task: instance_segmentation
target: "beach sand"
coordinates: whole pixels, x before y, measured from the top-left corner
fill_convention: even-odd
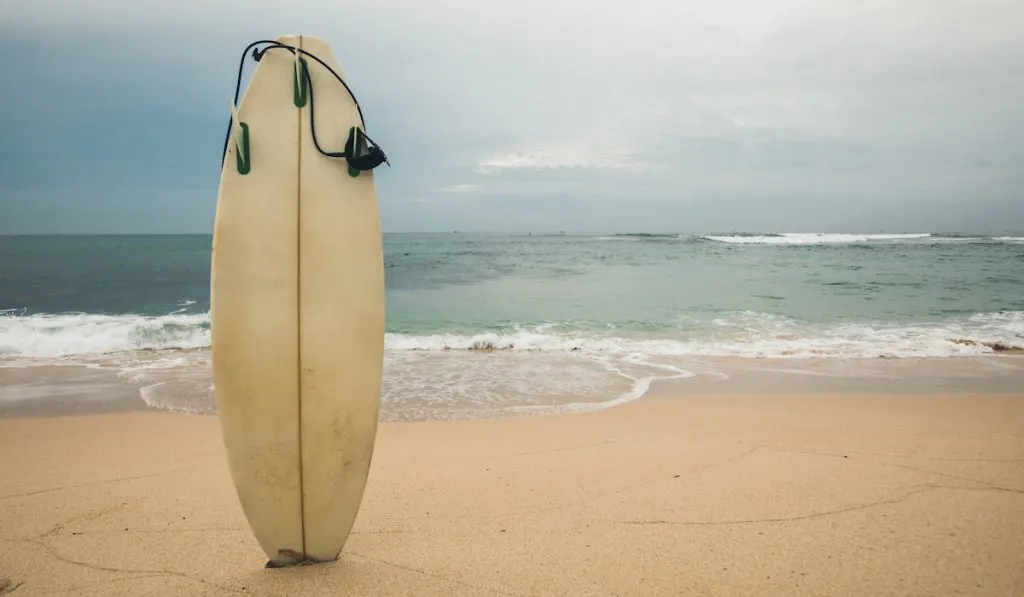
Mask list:
[[[702,595],[1024,595],[1024,395],[815,392],[681,395],[679,385],[664,384],[643,400],[596,412],[500,420],[382,423],[369,482],[356,526],[338,562],[270,570],[244,519],[230,481],[216,417],[149,411],[0,419],[0,575],[13,595]]]

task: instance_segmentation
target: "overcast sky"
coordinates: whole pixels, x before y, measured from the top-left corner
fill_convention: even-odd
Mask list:
[[[371,0],[272,1],[6,0],[0,3],[0,106],[0,232],[211,232],[222,145],[240,52],[248,42],[294,32],[322,37],[332,45],[364,110],[370,135],[385,148],[393,165],[376,170],[385,231],[483,230],[652,231],[1024,231],[1024,4],[1018,0],[762,1],[620,0]]]

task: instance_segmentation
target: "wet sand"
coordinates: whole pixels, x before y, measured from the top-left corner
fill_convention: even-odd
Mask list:
[[[435,371],[411,382],[404,380],[400,397],[386,390],[396,374],[386,368],[381,411],[381,421],[434,420],[519,417],[568,410],[590,410],[631,400],[639,396],[717,394],[901,394],[1024,393],[1024,357],[1006,354],[951,358],[877,359],[796,358],[764,359],[729,357],[654,359],[646,374],[657,373],[661,362],[674,371],[685,370],[689,376],[676,379],[654,378],[638,393],[634,379],[603,372],[611,381],[597,391],[581,381],[580,372],[595,364],[566,355],[493,353],[484,356],[489,371],[480,372],[479,362],[462,365],[469,387],[453,393],[430,384],[449,381]],[[69,358],[61,364],[25,365],[33,360],[0,359],[0,417],[57,416],[148,410],[164,410],[206,415],[215,413],[208,349],[143,351]],[[557,385],[575,388],[565,393],[528,393],[529,375],[562,375]],[[508,368],[519,369],[523,389],[492,380]],[[472,392],[473,387],[486,387],[487,397]],[[432,364],[423,362],[422,369],[429,370]],[[463,362],[465,355],[453,355]]]

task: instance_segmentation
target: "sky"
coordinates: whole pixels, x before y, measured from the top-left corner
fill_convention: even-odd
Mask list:
[[[392,165],[375,170],[384,231],[501,231],[802,232],[1002,232],[1024,230],[1024,2],[1014,0],[775,0],[487,0],[346,0],[179,0],[159,3],[134,0],[0,0],[0,212],[0,233],[210,233],[215,212],[223,138],[241,50],[251,41],[298,33],[321,37],[331,45],[363,109],[369,135],[386,150]]]

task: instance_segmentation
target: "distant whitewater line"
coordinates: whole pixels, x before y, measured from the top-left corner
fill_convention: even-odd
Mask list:
[[[838,233],[779,233],[765,234],[740,233],[725,235],[702,235],[697,238],[705,240],[733,244],[811,245],[818,244],[833,244],[914,241],[926,239],[930,242],[947,243],[1006,243],[1015,244],[1024,243],[1024,237],[1009,236],[987,237],[989,236],[924,233],[864,234]]]
[[[742,245],[797,245],[802,246],[813,245],[891,243],[922,241],[932,243],[973,243],[1024,244],[1024,237],[1016,236],[990,236],[950,233],[946,234],[932,233],[828,233],[821,232],[783,233],[764,233],[736,232],[738,233],[693,235],[658,233],[620,233],[585,237],[592,240],[605,241],[628,241],[669,242],[673,241],[696,242],[709,242]]]
[[[729,356],[767,358],[796,357],[834,358],[941,357],[985,354],[994,352],[1024,350],[1024,311],[1006,311],[955,317],[936,323],[887,325],[850,322],[830,325],[801,324],[782,316],[748,312],[718,316],[693,335],[664,324],[656,333],[635,334],[603,328],[586,331],[558,331],[561,324],[530,325],[510,330],[484,330],[469,334],[442,333],[430,334],[386,333],[385,346],[390,352],[514,351],[662,356]],[[209,314],[173,314],[162,316],[64,314],[56,315],[0,315],[0,357],[56,358],[130,351],[209,348]]]
[[[704,236],[702,238],[713,241],[738,244],[777,244],[796,245],[864,242],[906,240],[928,238],[933,235],[926,233],[884,234],[854,234],[832,233],[778,233],[767,235],[753,235],[747,234],[718,236],[714,235]]]

